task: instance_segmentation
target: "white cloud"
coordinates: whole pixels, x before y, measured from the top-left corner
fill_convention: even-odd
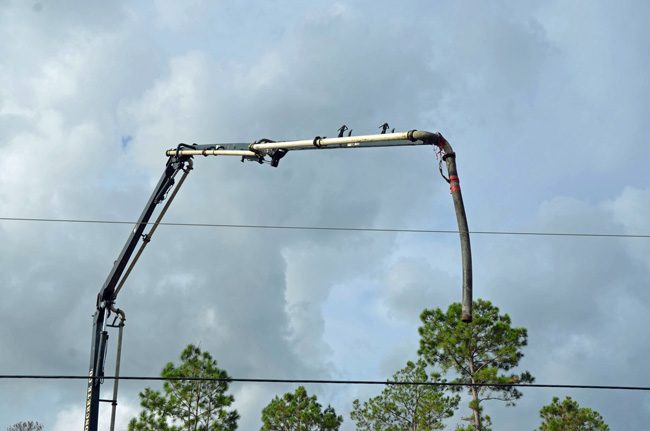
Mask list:
[[[52,431],[69,431],[75,429],[82,429],[84,421],[84,409],[82,405],[70,405],[62,409],[56,416],[55,422],[52,426]],[[128,427],[128,423],[133,417],[137,416],[138,412],[136,405],[131,404],[129,400],[120,399],[119,404],[116,410],[115,427],[116,430],[126,430]],[[111,413],[110,408],[102,408],[100,419],[98,426],[98,430],[109,430],[110,426],[110,417]]]

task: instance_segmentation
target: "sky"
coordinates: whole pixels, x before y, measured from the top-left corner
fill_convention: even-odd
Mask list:
[[[213,143],[331,136],[345,123],[357,134],[375,133],[384,121],[397,129],[440,131],[454,147],[471,230],[636,234],[650,234],[649,137],[650,3],[642,1],[416,1],[262,2],[246,1],[52,2],[0,0],[0,217],[136,220],[167,161],[163,151],[180,143]],[[460,251],[456,235],[434,234],[266,230],[162,226],[116,301],[127,314],[121,374],[154,376],[190,342],[208,351],[232,377],[384,380],[417,356],[419,315],[424,308],[444,308],[460,300]],[[518,370],[530,370],[538,383],[650,386],[646,373],[650,322],[650,244],[646,238],[473,235],[474,296],[490,300],[530,335]],[[448,186],[440,177],[434,152],[428,147],[290,152],[277,168],[226,158],[200,158],[165,218],[170,222],[455,230],[456,224]],[[87,374],[95,297],[131,229],[129,225],[0,222],[0,374]],[[499,431],[534,430],[539,424],[539,409],[554,397],[567,395],[600,412],[613,430],[644,430],[650,418],[650,396],[642,392],[529,389],[514,408],[488,402],[485,408]],[[4,381],[0,381],[0,428],[22,420],[39,420],[51,431],[81,429],[86,390],[84,381]],[[242,431],[260,428],[260,411],[274,396],[294,389],[292,385],[232,384]],[[353,400],[377,395],[378,387],[309,385],[306,389],[344,416],[343,430],[354,430],[349,414]],[[147,383],[121,382],[117,429],[139,412],[138,395]],[[451,430],[466,412],[466,405],[447,424]],[[107,429],[109,410],[101,409],[101,429]],[[107,371],[112,369],[115,344],[110,345]]]

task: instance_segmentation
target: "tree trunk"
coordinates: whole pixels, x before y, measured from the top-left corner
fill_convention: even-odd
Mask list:
[[[474,376],[474,363],[472,358],[470,357],[468,361],[468,365],[470,372],[472,386],[470,386],[470,390],[472,398],[472,406],[474,421],[475,431],[482,431],[482,423],[480,411],[478,392],[477,387],[472,385],[475,383]]]
[[[482,425],[480,412],[479,407],[478,394],[476,389],[473,385],[471,388],[472,398],[475,408],[473,408],[474,423],[476,431],[482,431]]]

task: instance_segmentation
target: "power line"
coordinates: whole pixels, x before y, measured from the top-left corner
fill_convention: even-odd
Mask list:
[[[174,222],[161,222],[160,225],[182,227],[200,227],[223,228],[256,229],[279,230],[332,231],[403,233],[426,234],[459,234],[459,230],[433,229],[417,229],[383,228],[344,227],[326,226],[274,225],[246,224],[187,223]],[[473,235],[531,236],[562,237],[588,237],[611,238],[641,238],[646,239],[650,238],[650,234],[613,234],[586,232],[546,232],[524,231],[506,231],[476,230],[469,233]],[[52,223],[61,223],[133,225],[137,222],[128,221],[87,219],[66,219],[11,217],[0,217],[0,221],[37,222]]]
[[[91,379],[108,380],[153,381],[189,381],[234,383],[232,382],[255,383],[326,384],[343,385],[381,385],[404,386],[426,386],[449,387],[503,387],[536,388],[577,389],[606,390],[650,391],[650,386],[593,385],[516,383],[478,383],[434,382],[423,382],[372,380],[342,380],[320,379],[281,379],[259,378],[226,378],[192,377],[124,376],[117,377],[113,376],[91,377],[84,375],[0,375],[0,380],[87,380]]]

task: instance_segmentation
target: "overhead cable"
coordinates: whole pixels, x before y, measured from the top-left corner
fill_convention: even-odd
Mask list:
[[[342,380],[320,379],[282,379],[260,378],[221,378],[180,376],[174,377],[142,376],[102,376],[90,377],[86,375],[37,375],[15,374],[13,375],[0,375],[0,380],[89,380],[87,379],[146,381],[188,381],[238,383],[266,383],[315,384],[359,385],[420,386],[453,387],[489,387],[546,388],[569,389],[612,390],[639,391],[650,391],[650,386],[597,385],[557,384],[513,383],[474,383],[442,382],[423,382],[376,380]]]
[[[423,229],[389,228],[340,227],[334,226],[315,226],[247,224],[203,223],[160,222],[160,226],[224,228],[249,229],[323,231],[366,232],[404,233],[425,234],[459,234],[459,230],[441,229]],[[649,239],[650,234],[629,234],[582,232],[553,232],[519,231],[473,230],[468,233],[475,235],[527,236],[566,237],[626,238]],[[134,225],[135,222],[130,221],[87,219],[43,218],[11,217],[0,217],[0,221],[60,223]]]

